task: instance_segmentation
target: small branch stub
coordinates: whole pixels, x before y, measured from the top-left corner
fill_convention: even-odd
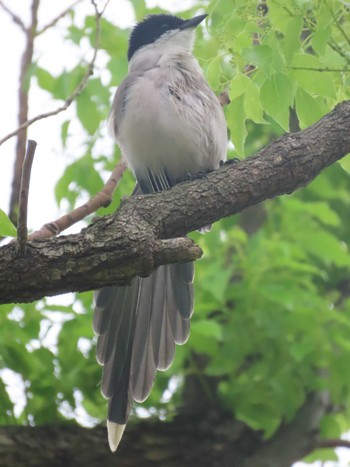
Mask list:
[[[30,184],[31,170],[34,158],[36,148],[37,144],[35,140],[28,140],[26,152],[23,165],[20,189],[19,208],[19,214],[17,234],[17,250],[19,255],[24,255],[25,251],[28,233],[27,224],[28,204],[29,188]]]

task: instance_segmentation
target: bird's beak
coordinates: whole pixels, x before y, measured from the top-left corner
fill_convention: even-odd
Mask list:
[[[194,28],[195,27],[199,24],[209,15],[206,14],[202,14],[204,15],[199,15],[194,17],[194,18],[187,20],[184,22],[180,29]]]

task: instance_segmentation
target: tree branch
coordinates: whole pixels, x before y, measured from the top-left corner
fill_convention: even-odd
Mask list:
[[[333,449],[341,447],[350,449],[350,441],[342,439],[322,439],[324,440],[319,440],[319,441],[316,446],[316,448],[324,448],[329,449],[329,448]]]
[[[19,212],[18,224],[17,235],[18,233],[17,245],[19,254],[23,255],[25,252],[25,248],[27,240],[27,236],[28,232],[27,225],[28,199],[30,182],[31,170],[37,144],[34,140],[28,140],[27,150],[24,161],[23,166],[20,189]]]
[[[318,424],[327,408],[327,399],[318,395],[312,395],[295,415],[295,419],[287,426],[282,426],[269,441],[265,441],[260,434],[255,432],[243,423],[233,419],[231,414],[212,409],[199,414],[177,415],[169,423],[154,418],[129,423],[117,454],[110,453],[106,438],[106,428],[101,426],[88,429],[72,424],[47,426],[27,427],[20,426],[0,427],[0,464],[15,467],[37,467],[41,466],[62,467],[62,459],[69,459],[69,467],[102,465],[106,467],[119,465],[126,466],[140,465],[141,458],[143,467],[153,467],[174,466],[191,467],[195,465],[202,467],[289,467],[297,460],[305,456],[305,446],[313,446],[317,435]]]
[[[249,457],[242,463],[241,467],[289,467],[308,453],[313,451],[317,446],[317,441],[319,425],[327,410],[329,403],[329,398],[326,392],[321,392],[311,395],[303,406],[299,410],[291,422],[287,425],[281,427],[269,441],[260,445],[253,455]]]
[[[70,96],[65,101],[63,105],[54,110],[42,113],[30,119],[25,118],[25,120],[21,119],[21,123],[18,128],[0,139],[0,145],[28,128],[29,126],[38,121],[58,114],[68,109],[71,104],[84,89],[86,86],[91,75],[92,75],[99,48],[100,22],[101,17],[109,1],[107,1],[101,12],[99,12],[94,1],[92,0],[92,3],[95,9],[96,25],[95,45],[92,58],[86,68],[86,70],[80,82]]]
[[[56,220],[45,224],[38,230],[29,235],[28,240],[36,240],[50,238],[57,235],[95,211],[101,207],[106,207],[111,203],[113,194],[127,166],[125,162],[119,162],[115,167],[111,175],[104,186],[102,190],[85,203],[67,214]]]
[[[58,22],[58,21],[68,14],[76,5],[82,1],[83,0],[76,0],[68,7],[57,16],[39,30],[37,31],[36,35],[38,36],[42,34],[48,30],[49,29],[55,26]]]
[[[178,185],[170,190],[146,196],[134,196],[121,203],[120,209],[114,214],[101,219],[84,229],[80,234],[61,237],[39,242],[28,242],[26,256],[17,257],[15,245],[6,245],[0,249],[0,302],[4,303],[35,300],[46,295],[53,295],[70,291],[79,291],[95,289],[109,285],[128,282],[132,277],[149,275],[155,267],[163,263],[194,260],[200,256],[200,251],[187,239],[177,240],[181,245],[178,257],[175,253],[176,247],[172,248],[172,255],[164,256],[164,239],[180,237],[194,230],[268,199],[283,194],[290,193],[314,179],[322,170],[350,152],[350,100],[340,104],[329,114],[306,130],[281,137],[252,157],[246,159],[237,164],[226,164],[218,170],[202,178]]]
[[[23,162],[25,156],[25,152],[27,136],[26,126],[25,123],[28,118],[28,92],[26,88],[26,80],[29,68],[32,62],[34,47],[34,41],[38,20],[38,12],[40,0],[33,0],[31,7],[31,19],[30,26],[25,30],[26,36],[26,42],[24,51],[22,57],[19,81],[18,100],[19,98],[18,130],[11,135],[13,136],[17,135],[16,154],[15,159],[11,193],[9,211],[9,218],[16,224],[19,199],[19,194],[22,170]]]
[[[315,68],[317,67],[296,66],[290,66],[289,69],[294,70],[314,71],[315,72],[338,72],[336,73],[346,72],[346,73],[350,71],[350,68],[335,68],[325,67],[321,67]]]
[[[2,0],[0,0],[0,7],[12,18],[13,22],[19,26],[22,31],[26,33],[26,27],[24,23],[21,18],[9,9],[7,5],[4,4]]]

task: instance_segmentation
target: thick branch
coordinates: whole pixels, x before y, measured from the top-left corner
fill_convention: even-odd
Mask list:
[[[201,412],[199,416],[175,416],[171,422],[164,422],[154,419],[150,419],[128,425],[121,444],[116,454],[110,453],[107,443],[105,426],[88,429],[73,425],[34,427],[0,427],[0,465],[10,465],[14,467],[37,467],[42,466],[61,467],[68,458],[70,467],[102,465],[106,467],[111,466],[131,466],[140,465],[141,458],[143,467],[181,466],[186,467],[196,465],[203,467],[290,467],[294,461],[304,456],[305,450],[315,445],[319,420],[326,409],[326,400],[321,396],[315,395],[310,397],[297,413],[294,420],[287,427],[281,427],[269,441],[265,441],[260,434],[255,432],[241,422],[234,420],[230,414],[213,410]]]
[[[320,422],[324,416],[329,405],[329,399],[326,392],[322,392],[311,395],[309,399],[300,409],[290,424],[280,428],[276,434],[267,442],[261,445],[252,456],[250,456],[242,463],[241,467],[289,467],[295,462],[314,450],[317,445],[318,434]]]
[[[64,236],[40,242],[28,242],[26,256],[16,257],[16,246],[8,245],[0,249],[0,303],[28,301],[60,293],[93,289],[118,283],[124,283],[137,275],[148,275],[157,265],[170,262],[169,255],[162,257],[163,239],[178,237],[256,204],[268,198],[291,192],[313,180],[323,169],[350,152],[350,100],[339,105],[329,114],[313,126],[301,132],[280,138],[254,156],[236,164],[229,164],[203,178],[184,183],[164,192],[146,196],[134,196],[123,202],[119,210],[113,215],[99,220],[77,235]],[[187,261],[200,257],[199,250],[192,247],[190,243],[181,243],[181,253],[171,255],[171,261]]]

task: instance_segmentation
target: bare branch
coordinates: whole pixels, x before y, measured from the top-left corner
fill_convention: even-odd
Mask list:
[[[13,22],[19,26],[23,32],[27,33],[26,27],[24,23],[21,18],[9,9],[7,5],[4,4],[2,0],[0,0],[0,7],[12,18]]]
[[[105,4],[100,13],[101,17],[103,15],[110,1],[111,0],[106,0]],[[97,9],[97,6],[96,7]]]
[[[37,31],[36,35],[38,36],[42,34],[48,30],[49,29],[55,26],[58,22],[61,19],[65,16],[79,3],[83,1],[84,0],[77,0],[71,4],[68,8],[63,11],[56,17],[47,24],[44,27]]]
[[[101,12],[98,11],[96,3],[92,0],[92,3],[95,9],[96,24],[95,45],[93,55],[91,60],[87,66],[85,73],[82,78],[80,82],[73,92],[66,100],[63,105],[52,111],[49,111],[38,115],[22,123],[17,129],[5,136],[0,140],[0,145],[1,145],[8,140],[37,121],[53,116],[57,115],[62,112],[68,109],[68,108],[76,98],[83,90],[86,86],[91,75],[92,75],[99,47],[100,27],[100,21],[102,13],[104,12],[109,0],[106,3],[104,7]]]
[[[114,169],[110,177],[101,191],[94,196],[85,204],[75,209],[69,213],[54,221],[43,225],[40,230],[36,231],[29,235],[28,240],[46,239],[57,235],[69,227],[81,220],[101,207],[107,207],[111,202],[113,194],[126,168],[126,162],[120,162]]]
[[[34,140],[28,140],[27,149],[23,165],[20,192],[19,213],[17,235],[17,250],[20,255],[24,255],[27,239],[28,230],[27,227],[27,222],[28,200],[30,182],[31,170],[37,144]]]
[[[32,62],[34,46],[34,39],[36,31],[38,19],[38,11],[40,0],[33,0],[31,7],[31,18],[30,25],[26,31],[26,41],[24,50],[22,55],[19,82],[18,99],[19,105],[18,122],[20,130],[13,135],[17,135],[16,154],[15,159],[11,193],[9,211],[9,218],[16,224],[17,218],[20,184],[21,179],[23,162],[25,156],[27,135],[26,127],[21,128],[28,118],[28,93],[26,87],[26,80],[29,68]]]
[[[350,449],[350,441],[342,439],[328,439],[324,440],[319,440],[319,441],[315,447],[315,449],[320,448],[330,448],[332,449],[341,447]]]

